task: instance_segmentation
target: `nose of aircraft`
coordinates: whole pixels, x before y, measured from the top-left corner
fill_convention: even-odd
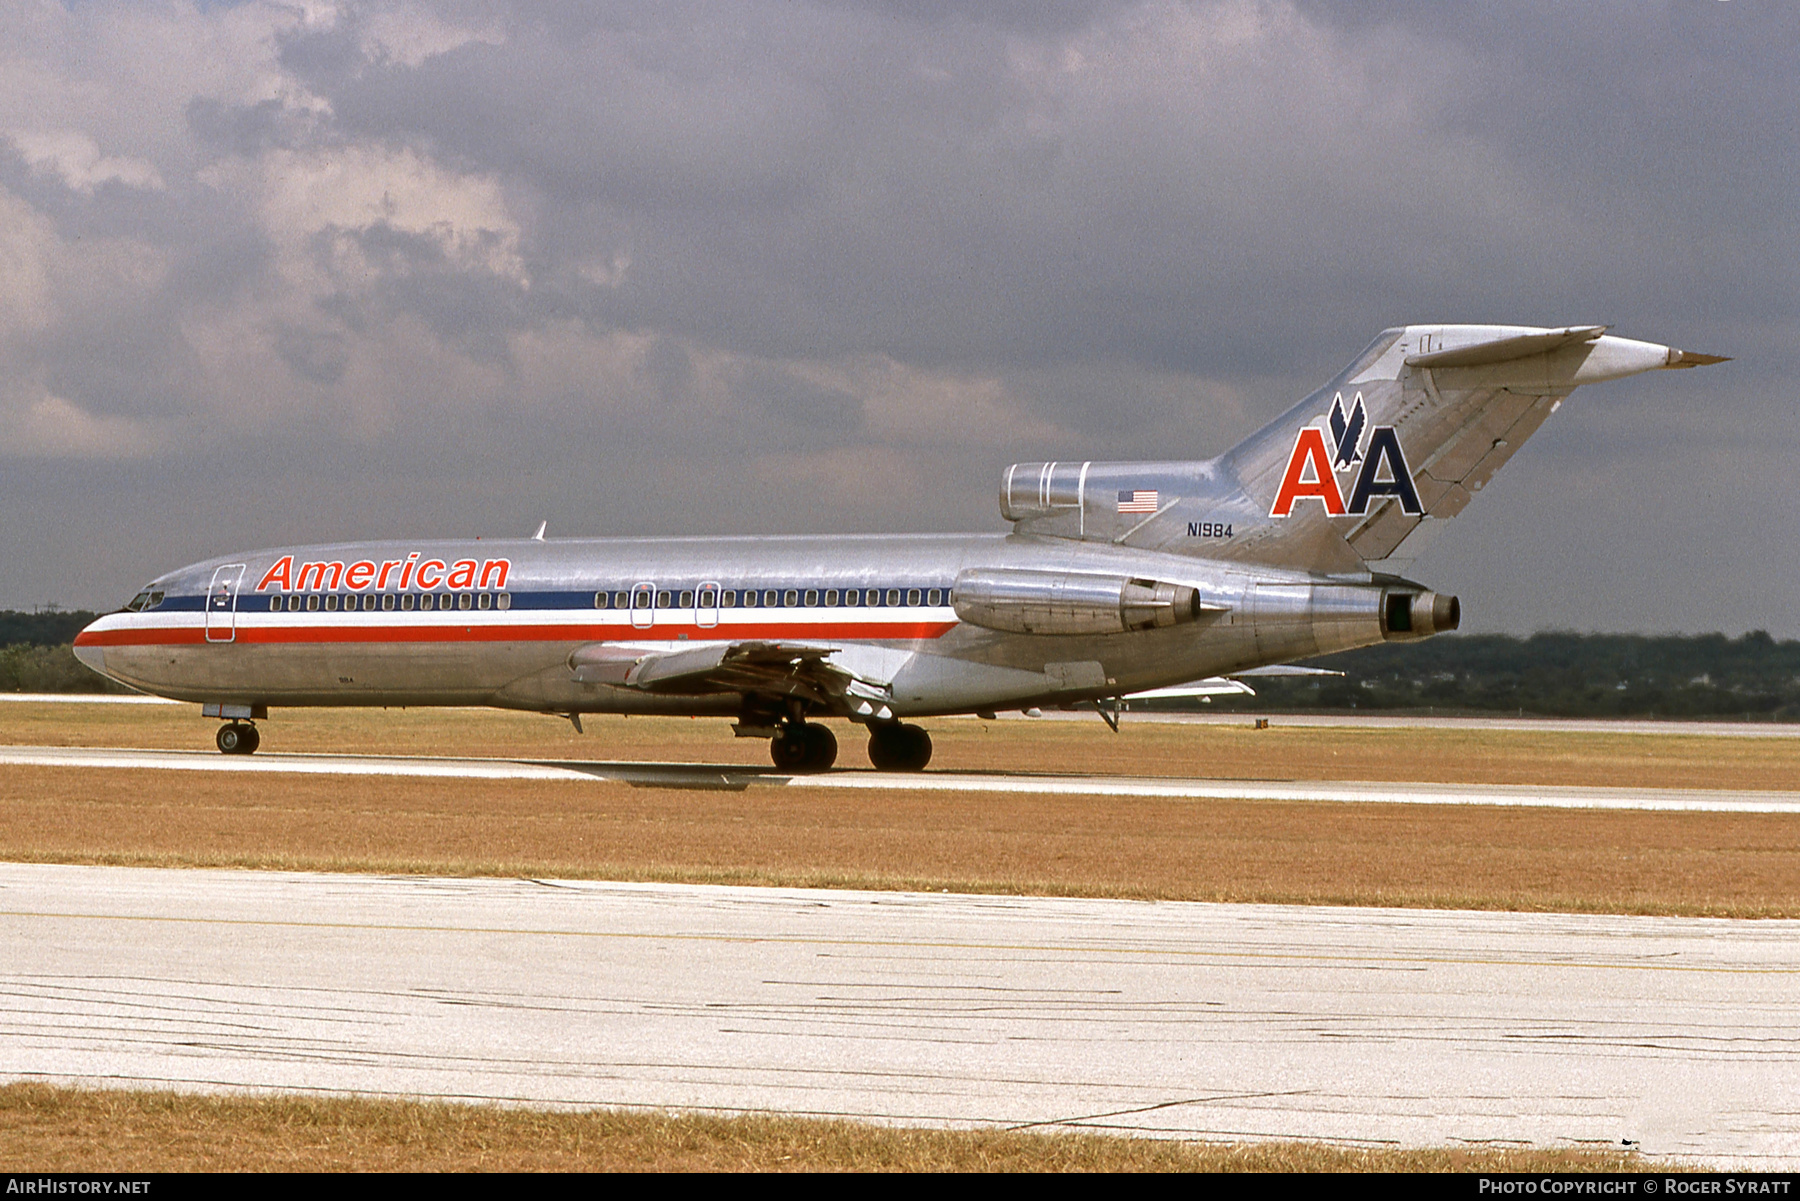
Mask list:
[[[100,674],[105,674],[103,653],[101,647],[86,640],[90,626],[77,635],[73,647],[73,654],[83,665]]]

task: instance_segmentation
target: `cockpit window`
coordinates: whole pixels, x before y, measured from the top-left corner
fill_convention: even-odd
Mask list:
[[[147,590],[138,593],[124,607],[124,611],[139,612],[156,608],[162,604],[165,598],[165,592],[161,590]]]

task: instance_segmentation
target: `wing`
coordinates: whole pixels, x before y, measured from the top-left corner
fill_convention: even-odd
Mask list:
[[[1256,695],[1250,685],[1225,677],[1210,677],[1205,679],[1179,685],[1130,693],[1120,698],[1126,701],[1149,699],[1180,699],[1209,697],[1223,695]]]
[[[1224,695],[1255,695],[1254,689],[1241,681],[1241,677],[1320,676],[1342,676],[1344,672],[1327,669],[1287,664],[1279,664],[1242,670],[1227,676],[1217,676],[1173,686],[1125,694],[1123,700],[1196,698]]]
[[[883,719],[891,716],[889,689],[884,682],[865,679],[827,660],[840,648],[818,643],[746,641],[709,643],[678,651],[642,650],[619,644],[598,644],[578,649],[570,657],[569,664],[578,681],[611,684],[657,694],[680,695],[731,692],[798,698],[832,709]]]

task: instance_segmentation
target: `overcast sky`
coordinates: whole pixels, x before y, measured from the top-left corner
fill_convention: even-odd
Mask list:
[[[219,553],[278,543],[403,536],[583,535],[1003,529],[994,490],[1010,461],[1214,455],[1323,381],[1385,326],[1410,322],[1608,323],[1621,335],[1734,357],[1733,363],[1581,389],[1417,564],[1425,583],[1462,594],[1469,630],[1800,631],[1800,153],[1800,5],[1762,0],[1601,3],[639,3],[186,3],[0,0],[0,607],[114,607],[154,573]]]

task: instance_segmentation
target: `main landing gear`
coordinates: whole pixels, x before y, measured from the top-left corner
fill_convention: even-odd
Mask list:
[[[884,771],[922,771],[929,762],[932,754],[932,745],[928,732],[919,726],[895,722],[869,725],[868,757],[875,768]]]
[[[767,709],[748,709],[733,731],[742,737],[769,736],[772,761],[778,769],[799,773],[826,772],[836,761],[839,743],[828,727],[805,720],[805,710],[798,701],[791,701],[785,714],[770,713]],[[891,720],[868,723],[868,758],[877,770],[910,772],[923,770],[932,758],[932,742],[924,728]]]
[[[254,753],[259,746],[260,736],[256,726],[245,722],[233,721],[220,727],[216,735],[216,743],[221,753],[246,755]]]
[[[784,770],[805,773],[826,771],[834,764],[838,750],[837,740],[829,729],[819,724],[796,721],[785,721],[779,727],[770,744],[771,756],[775,766]]]

